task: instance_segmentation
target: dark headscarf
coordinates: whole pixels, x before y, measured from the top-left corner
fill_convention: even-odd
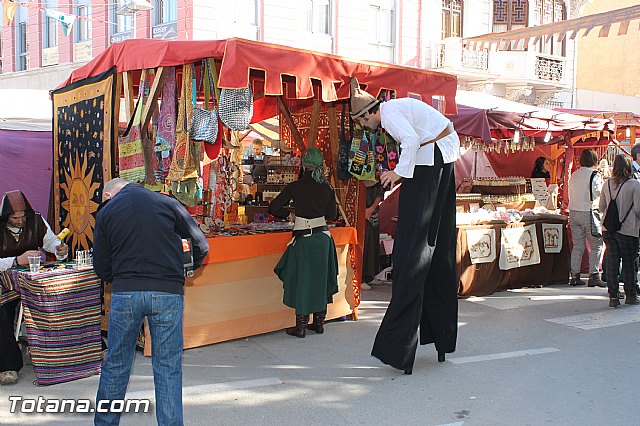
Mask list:
[[[6,221],[6,217],[13,214],[18,211],[24,211],[27,213],[33,212],[33,209],[23,193],[18,190],[14,190],[5,193],[3,197],[1,206],[0,207],[0,215],[3,221]]]
[[[20,255],[27,250],[37,249],[42,246],[44,235],[46,232],[46,226],[39,213],[35,212],[23,193],[17,189],[4,194],[0,208],[0,257],[7,257]],[[26,220],[20,238],[18,242],[12,241],[12,237],[8,237],[8,230],[5,228],[7,224],[9,216],[20,211],[25,211]]]

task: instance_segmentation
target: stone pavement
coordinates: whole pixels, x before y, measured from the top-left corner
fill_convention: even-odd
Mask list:
[[[184,403],[185,425],[326,425],[349,424],[376,425],[638,425],[636,408],[640,386],[640,371],[637,367],[640,348],[640,306],[623,306],[610,310],[605,289],[563,286],[515,290],[498,293],[488,297],[460,300],[458,350],[439,364],[433,345],[419,347],[412,376],[404,376],[401,372],[382,364],[370,356],[371,345],[391,293],[391,286],[383,283],[364,293],[359,322],[336,322],[328,324],[324,335],[308,334],[305,339],[292,338],[282,331],[184,351]],[[79,414],[9,414],[9,395],[19,395],[25,398],[94,398],[99,377],[47,387],[33,387],[34,372],[28,364],[21,373],[21,381],[16,385],[0,387],[0,424],[42,424],[63,425],[90,424],[93,417]],[[152,397],[153,382],[151,360],[137,354],[127,398]],[[130,414],[123,416],[122,424],[139,426],[156,424],[152,409],[149,414]]]

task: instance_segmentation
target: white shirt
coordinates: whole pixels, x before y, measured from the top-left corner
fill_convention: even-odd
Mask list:
[[[56,254],[56,247],[62,243],[53,232],[50,227],[46,220],[43,220],[47,228],[47,231],[44,237],[43,242],[43,249],[50,253],[55,254],[58,260],[63,260],[67,257],[66,255],[61,257]],[[12,268],[15,258],[16,257],[8,257],[4,258],[0,258],[0,272]]]
[[[597,173],[593,180],[592,186],[593,198],[594,200],[592,204],[590,200],[589,182],[592,174],[595,169],[594,168],[582,166],[572,174],[569,183],[569,210],[587,212],[594,208],[598,208],[599,199],[603,185],[603,180],[601,174]]]
[[[424,102],[411,98],[400,98],[381,103],[380,108],[381,126],[400,144],[401,152],[398,163],[394,171],[400,176],[406,178],[413,178],[414,166],[419,165],[433,166],[434,162],[434,143],[420,148],[421,143],[435,139],[451,122],[444,115]],[[444,163],[451,163],[460,157],[460,144],[457,132],[453,132],[436,142],[442,154]]]

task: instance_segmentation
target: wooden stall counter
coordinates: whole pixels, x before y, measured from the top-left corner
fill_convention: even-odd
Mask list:
[[[210,251],[202,266],[185,284],[184,322],[183,329],[185,349],[284,329],[295,324],[294,310],[283,304],[283,286],[273,270],[292,237],[291,231],[243,236],[218,237],[209,239]],[[339,270],[338,281],[339,288],[327,310],[327,320],[351,314],[355,307],[352,284],[354,276],[348,246],[357,243],[356,229],[351,227],[330,228],[336,246]],[[145,355],[151,355],[150,344],[145,344]],[[145,341],[149,343],[150,337],[147,331]]]
[[[501,223],[482,225],[457,225],[457,263],[459,271],[459,297],[475,296],[485,296],[501,290],[533,286],[568,283],[570,272],[570,250],[565,216],[548,217],[516,223]]]

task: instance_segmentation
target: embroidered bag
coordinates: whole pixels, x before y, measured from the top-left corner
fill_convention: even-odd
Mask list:
[[[193,73],[191,64],[187,64],[183,66],[183,79],[180,98],[179,102],[176,129],[176,141],[172,160],[169,172],[166,179],[173,182],[178,182],[190,178],[198,177],[198,168],[194,161],[192,150],[195,145],[190,141],[189,136],[185,128],[185,119],[187,122],[191,119],[192,109],[192,104],[191,100],[193,83],[192,78]]]
[[[142,70],[138,99],[135,105],[134,110],[124,133],[118,139],[118,161],[119,177],[132,182],[144,182],[146,175],[143,146],[140,125],[143,107],[141,104],[143,101],[144,87],[144,83],[146,71]]]
[[[162,90],[162,100],[157,121],[156,140],[156,144],[154,150],[157,152],[165,152],[170,151],[174,148],[176,131],[176,72],[174,67],[168,67]]]
[[[350,162],[349,167],[349,172],[355,177],[360,180],[370,180],[374,179],[375,173],[375,160],[369,139],[365,131],[357,130],[354,134],[352,141],[351,149],[349,153]],[[373,138],[376,134],[372,134]]]
[[[192,140],[201,141],[211,144],[215,144],[218,132],[218,114],[216,110],[214,94],[215,94],[214,81],[211,73],[210,62],[206,59],[202,59],[202,73],[201,82],[204,86],[204,103],[203,108],[195,108],[193,114],[193,119],[190,128],[190,136]],[[212,101],[211,111],[209,109],[209,101],[211,95]]]

